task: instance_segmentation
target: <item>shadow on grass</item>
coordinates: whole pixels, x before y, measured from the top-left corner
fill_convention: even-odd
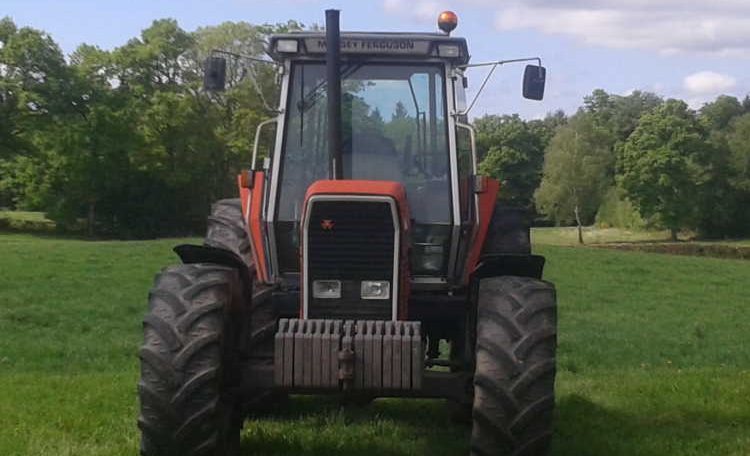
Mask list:
[[[242,444],[242,455],[411,455],[462,456],[468,454],[470,427],[452,422],[443,401],[417,400],[413,401],[379,400],[366,407],[341,406],[336,397],[296,397],[267,415],[252,417],[245,425]],[[626,412],[609,410],[577,395],[561,398],[557,408],[557,421],[552,456],[646,456],[728,454],[743,454],[743,443],[735,438],[742,429],[750,427],[750,415],[737,416],[681,409],[670,410],[667,404],[658,412],[633,410]]]
[[[669,410],[667,403],[660,413],[644,412],[619,412],[606,409],[578,395],[564,397],[558,405],[557,426],[552,455],[557,456],[654,456],[677,455],[734,454],[740,448],[731,448],[743,445],[736,440],[739,428],[750,426],[750,415],[740,417],[681,410]]]
[[[347,405],[343,407],[338,397],[294,397],[268,414],[251,418],[245,423],[242,442],[242,455],[379,455],[467,455],[470,427],[452,422],[443,400],[409,400],[380,399],[366,406]]]

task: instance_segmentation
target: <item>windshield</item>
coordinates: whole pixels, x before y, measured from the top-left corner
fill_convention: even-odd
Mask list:
[[[412,216],[417,223],[450,223],[450,186],[443,70],[441,65],[367,64],[342,65],[343,171],[345,178],[398,181],[405,186]],[[278,221],[298,221],[306,189],[315,181],[328,178],[329,161],[327,145],[325,64],[321,63],[295,63],[292,72],[282,164]]]

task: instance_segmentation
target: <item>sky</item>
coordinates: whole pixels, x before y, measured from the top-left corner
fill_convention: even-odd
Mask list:
[[[559,108],[571,114],[581,105],[584,96],[599,88],[623,96],[635,90],[653,91],[665,97],[681,98],[695,108],[723,93],[743,98],[750,89],[750,0],[346,0],[116,0],[0,0],[0,17],[9,16],[20,26],[29,26],[47,31],[68,54],[83,42],[107,49],[117,47],[136,36],[156,18],[174,17],[186,31],[227,21],[246,21],[252,23],[275,23],[295,19],[307,25],[324,22],[324,9],[329,8],[341,9],[342,30],[393,31],[435,31],[438,13],[449,8],[459,15],[459,27],[452,35],[468,38],[473,63],[505,59],[540,56],[547,69],[548,82],[545,101],[537,102],[521,98],[522,65],[507,66],[497,70],[471,115],[520,113],[524,118],[539,118]],[[486,70],[476,69],[469,72],[470,90],[478,88]]]

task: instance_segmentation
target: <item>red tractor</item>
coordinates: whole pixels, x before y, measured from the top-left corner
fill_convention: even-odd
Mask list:
[[[540,100],[543,96],[545,71],[537,58],[470,65],[466,40],[449,36],[458,22],[454,13],[444,12],[438,21],[443,33],[339,33],[338,11],[328,10],[326,31],[272,35],[267,51],[282,78],[276,115],[258,128],[276,123],[275,147],[262,164],[257,163],[257,140],[251,168],[238,177],[239,198],[215,202],[204,246],[182,245],[175,249],[184,264],[167,268],[156,277],[145,318],[139,386],[141,455],[223,455],[236,453],[244,417],[255,407],[288,394],[338,394],[357,401],[385,397],[445,398],[472,423],[471,455],[541,455],[547,452],[552,437],[556,340],[556,301],[554,285],[542,280],[544,258],[530,253],[529,226],[524,213],[496,204],[499,182],[478,175],[473,128],[467,123],[466,68],[534,59],[539,63],[525,67],[524,97]],[[223,89],[227,60],[215,55],[207,60],[206,89]]]

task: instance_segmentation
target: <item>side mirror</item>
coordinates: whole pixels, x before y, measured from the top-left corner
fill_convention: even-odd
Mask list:
[[[212,56],[205,59],[204,76],[204,88],[209,91],[221,91],[225,90],[226,78],[226,71],[227,63],[225,58]]]
[[[524,72],[523,91],[523,97],[532,100],[542,100],[544,96],[546,77],[546,70],[543,66],[531,65],[527,65]]]

